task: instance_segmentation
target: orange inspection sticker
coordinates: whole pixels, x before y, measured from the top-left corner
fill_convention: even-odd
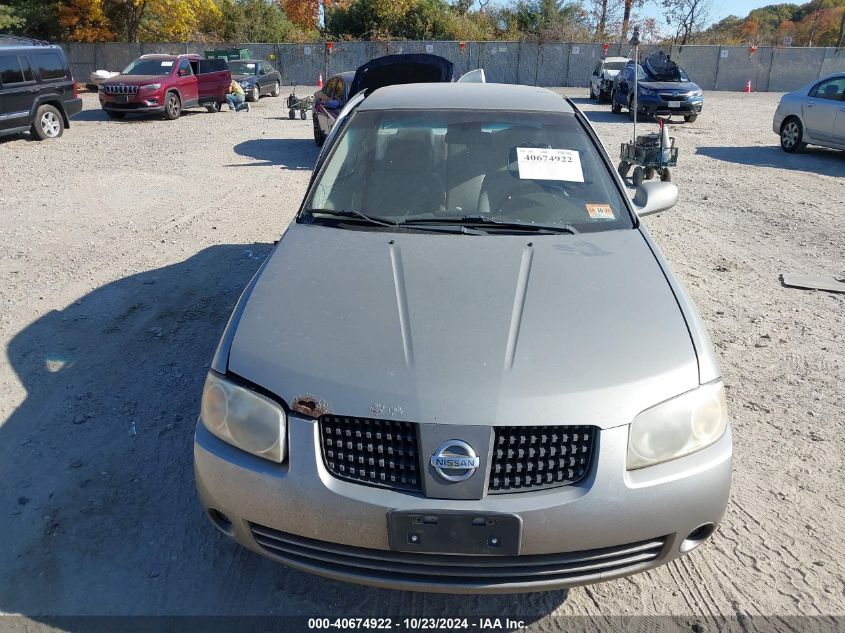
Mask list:
[[[586,204],[587,213],[591,219],[615,219],[614,213],[610,205],[606,204]]]

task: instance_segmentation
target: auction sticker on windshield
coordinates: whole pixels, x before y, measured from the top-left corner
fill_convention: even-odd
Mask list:
[[[520,179],[584,182],[583,174],[579,152],[574,150],[539,148],[516,148]]]
[[[615,216],[611,206],[607,204],[586,204],[586,209],[590,218],[595,219],[615,219]]]

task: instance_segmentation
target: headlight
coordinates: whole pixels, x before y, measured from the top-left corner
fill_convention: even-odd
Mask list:
[[[719,439],[727,427],[728,417],[723,382],[710,383],[660,404],[639,414],[630,425],[627,458],[627,469],[631,470],[671,460],[705,448]]]
[[[243,450],[263,458],[280,463],[284,461],[286,454],[286,414],[278,404],[263,396],[209,372],[204,386],[201,404],[201,419],[208,430],[221,439]]]
[[[654,90],[649,89],[645,88],[640,88],[640,93],[645,96],[653,96],[657,94],[658,93]]]
[[[149,84],[140,86],[138,90],[157,90],[161,88],[161,84],[159,83],[155,83],[153,84]]]
[[[699,96],[703,96],[703,91],[700,89],[696,90],[693,90],[691,94],[691,96],[697,97]]]
[[[248,80],[244,80],[240,82],[240,84],[242,88],[246,88],[249,87],[250,83]]]

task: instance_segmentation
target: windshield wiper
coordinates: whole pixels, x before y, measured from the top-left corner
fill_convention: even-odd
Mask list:
[[[341,210],[319,208],[315,209],[308,209],[304,212],[311,218],[315,214],[320,214],[334,217],[351,218],[356,218],[367,222],[374,225],[393,227],[397,226],[396,222],[380,218],[372,217],[357,210]]]
[[[477,215],[470,216],[439,218],[420,218],[399,223],[399,226],[413,226],[419,224],[439,224],[452,225],[457,224],[474,227],[493,226],[497,228],[518,230],[539,233],[560,233],[577,234],[578,230],[571,225],[540,225],[525,223],[504,221],[489,217]]]
[[[445,226],[440,227],[434,226],[421,226],[415,227],[414,224],[403,222],[396,222],[385,218],[370,216],[362,212],[355,210],[345,210],[323,209],[308,209],[303,212],[312,219],[315,213],[332,217],[349,218],[358,219],[373,225],[394,228],[417,228],[421,230],[440,232],[472,234],[480,234],[475,230],[463,227]]]

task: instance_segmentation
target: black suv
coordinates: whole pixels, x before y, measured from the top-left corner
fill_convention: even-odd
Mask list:
[[[60,47],[35,40],[0,35],[0,136],[19,133],[30,129],[34,137],[41,140],[60,137],[69,123],[69,119],[82,110],[82,100],[77,96],[76,85],[64,54]]]

